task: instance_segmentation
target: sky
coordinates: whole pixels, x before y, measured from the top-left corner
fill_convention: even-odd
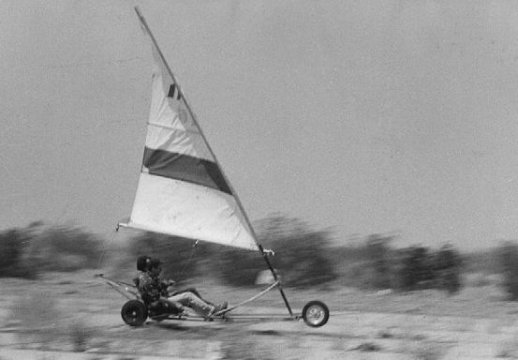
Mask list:
[[[140,8],[183,89],[219,161],[253,221],[277,212],[306,221],[317,229],[331,229],[338,245],[375,233],[395,236],[400,245],[420,244],[436,248],[448,242],[464,249],[482,248],[518,238],[518,3],[514,1],[442,0],[289,0],[97,0],[0,0],[0,204],[0,230],[27,225],[34,221],[73,224],[103,235],[112,232],[117,222],[130,214],[139,175],[150,103],[152,59],[150,45],[140,28],[133,6]]]

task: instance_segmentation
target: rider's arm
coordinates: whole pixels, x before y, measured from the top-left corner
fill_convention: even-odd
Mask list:
[[[168,280],[170,279],[166,280],[161,280],[160,283],[160,292],[162,295],[163,296],[168,297],[169,295],[169,287],[174,285],[176,283],[172,280]]]

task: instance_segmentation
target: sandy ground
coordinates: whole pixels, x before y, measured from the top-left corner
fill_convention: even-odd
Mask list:
[[[325,301],[331,309],[330,323],[321,328],[310,328],[301,321],[281,321],[277,320],[251,321],[236,320],[227,322],[149,322],[141,328],[130,328],[120,319],[120,309],[125,300],[121,295],[94,279],[93,272],[50,274],[38,281],[11,279],[0,279],[0,359],[240,359],[474,359],[518,358],[518,303],[507,302],[496,286],[471,287],[452,297],[436,291],[424,291],[405,294],[366,292],[342,288],[323,291],[302,291],[286,290],[294,308],[299,310],[308,300],[319,299]],[[216,301],[229,299],[231,303],[245,299],[254,294],[255,290],[238,290],[204,283],[200,280],[195,286]],[[287,314],[278,292],[274,292],[235,313]]]

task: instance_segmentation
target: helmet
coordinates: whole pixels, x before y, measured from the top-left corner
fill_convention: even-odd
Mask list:
[[[147,271],[149,264],[150,266],[151,258],[148,256],[142,255],[144,256],[139,256],[137,259],[137,270],[142,271]]]
[[[149,262],[147,264],[147,270],[158,267],[161,265],[161,261],[157,258],[151,258]]]

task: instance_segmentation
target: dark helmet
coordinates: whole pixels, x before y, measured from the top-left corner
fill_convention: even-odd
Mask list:
[[[137,258],[137,270],[145,272],[148,268],[150,264],[151,260],[152,259],[148,256],[142,255]]]
[[[156,268],[160,266],[161,265],[161,261],[157,258],[151,258],[147,266],[147,270],[154,268]]]

